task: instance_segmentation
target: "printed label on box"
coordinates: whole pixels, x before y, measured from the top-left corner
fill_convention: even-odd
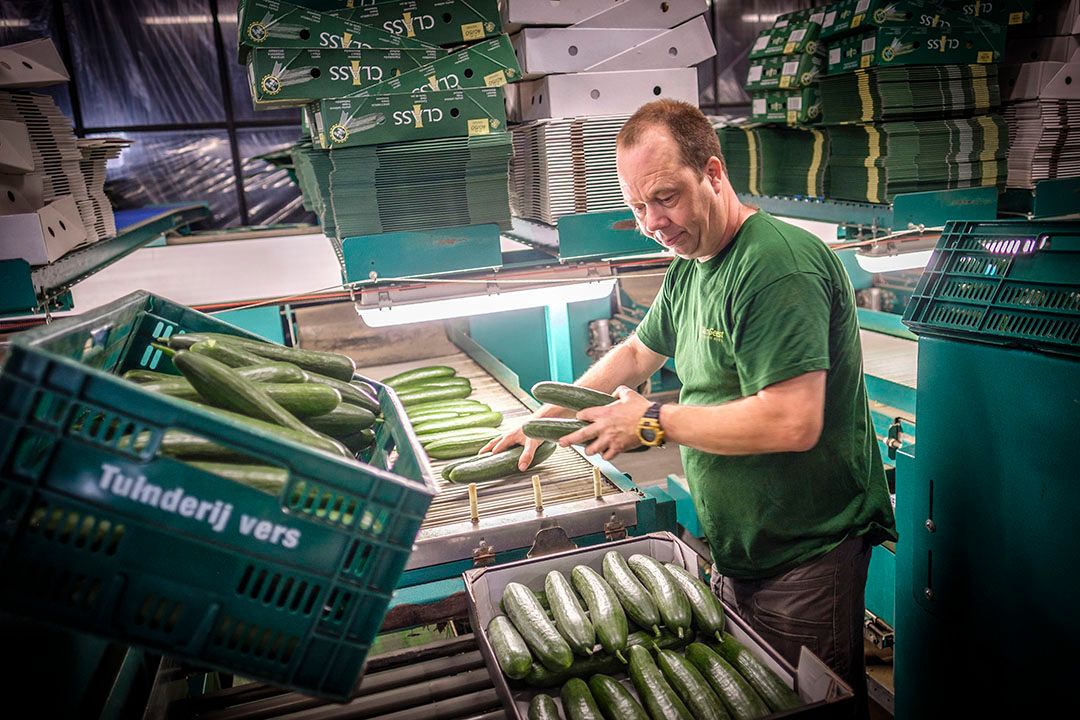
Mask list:
[[[817,13],[810,16],[809,22],[821,25],[824,17],[824,13]]]
[[[863,55],[860,59],[860,68],[866,68],[870,67],[872,60],[872,55]]]
[[[763,98],[755,98],[752,103],[752,113],[755,115],[764,115],[767,109],[766,100]]]
[[[1014,12],[1009,15],[1008,22],[1009,25],[1022,24],[1024,21],[1024,12]]]
[[[859,2],[857,3],[855,12],[858,14],[865,13],[869,6],[871,0],[859,0]]]
[[[790,61],[784,63],[782,69],[782,75],[795,75],[798,69],[799,63],[798,61]]]
[[[503,70],[499,70],[490,74],[489,74],[484,77],[485,87],[499,87],[507,84],[506,74]]]
[[[787,99],[787,107],[789,111],[800,111],[802,108],[802,99],[801,95],[797,94],[793,95]]]
[[[768,45],[770,38],[767,34],[758,38],[753,47],[752,51],[757,52],[765,49]]]
[[[864,54],[872,54],[876,49],[876,36],[869,36],[862,41],[861,46],[861,52]]]
[[[829,50],[829,55],[828,59],[829,65],[836,65],[840,63],[841,59],[841,50],[839,47],[835,47]]]
[[[800,28],[795,30],[789,35],[788,40],[789,43],[796,43],[801,42],[804,38],[806,34],[806,28]]]
[[[748,83],[755,83],[761,80],[763,68],[761,65],[755,65],[750,68],[748,74]]]
[[[463,40],[467,41],[482,40],[485,36],[484,26],[482,22],[477,22],[473,23],[467,24],[461,26]]]
[[[490,133],[490,125],[488,119],[473,119],[468,121],[468,136],[481,135],[486,135]]]
[[[831,27],[835,22],[837,13],[835,11],[831,11],[826,14],[824,18],[823,27]]]
[[[977,63],[981,64],[993,62],[993,51],[980,51],[977,56]]]

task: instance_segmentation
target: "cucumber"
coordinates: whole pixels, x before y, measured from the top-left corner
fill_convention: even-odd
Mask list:
[[[395,388],[411,383],[429,379],[448,377],[456,375],[456,370],[447,366],[426,366],[402,372],[384,379],[383,384]]]
[[[265,391],[271,398],[289,412],[300,417],[325,414],[335,409],[341,402],[340,394],[332,388],[302,383],[258,383],[258,387]],[[184,378],[179,377],[166,380],[143,383],[143,387],[148,390],[195,402],[206,402],[202,395]]]
[[[295,416],[280,406],[258,385],[237,375],[231,368],[209,357],[187,351],[178,351],[172,358],[173,363],[202,396],[214,405],[291,429],[299,433],[315,433]]]
[[[208,339],[191,344],[187,349],[191,351],[205,355],[234,368],[257,365],[265,362],[264,358],[247,351],[236,344],[221,342],[215,339]]]
[[[532,388],[532,394],[538,401],[577,411],[592,407],[607,405],[616,401],[615,397],[606,393],[566,383],[547,381],[543,381],[535,384]]]
[[[545,418],[527,421],[522,427],[523,432],[527,437],[537,439],[555,441],[566,435],[586,427],[589,423],[580,420],[563,418]]]
[[[642,645],[629,648],[629,675],[639,697],[643,702],[653,720],[693,720],[693,716],[679,697],[667,682],[648,651]]]
[[[554,671],[566,670],[573,664],[573,654],[569,646],[549,619],[530,589],[519,583],[511,582],[505,587],[501,601],[509,617],[536,658],[547,668]]]
[[[354,434],[343,436],[338,440],[353,453],[358,453],[374,443],[375,437],[375,431],[371,428],[366,428]]]
[[[487,628],[487,634],[497,661],[506,676],[515,679],[524,678],[528,673],[532,664],[532,657],[525,642],[512,623],[506,616],[500,615],[492,619]]]
[[[441,475],[443,479],[449,482],[449,474],[457,465],[479,458],[490,456],[491,452],[478,454],[474,457],[464,459],[449,463],[441,469]]]
[[[426,446],[438,442],[449,440],[475,440],[483,438],[489,440],[499,436],[499,432],[493,428],[481,427],[465,428],[440,432],[420,434],[417,437],[421,445]]]
[[[602,714],[586,683],[578,678],[572,678],[563,685],[560,694],[564,711],[568,720],[603,720]]]
[[[588,684],[594,698],[601,711],[607,720],[650,720],[648,715],[631,693],[619,682],[609,675],[601,674],[596,674],[589,679]]]
[[[723,633],[721,642],[713,645],[714,649],[747,680],[773,712],[777,712],[797,707],[803,704],[797,694],[790,688],[771,670],[757,659],[750,650],[741,644],[729,633]]]
[[[461,464],[454,468],[449,475],[449,480],[454,483],[486,482],[501,479],[519,473],[518,461],[524,449],[521,445],[508,450]],[[537,449],[533,459],[527,470],[531,470],[545,461],[553,454],[557,446],[553,443],[544,442]]]
[[[464,386],[453,386],[451,387],[410,389],[400,392],[398,396],[403,405],[407,406],[441,400],[465,399],[471,392],[471,388]]]
[[[656,603],[660,616],[668,630],[681,637],[690,632],[692,617],[690,603],[679,587],[659,562],[653,558],[642,554],[633,554],[627,560],[627,564],[649,591]]]
[[[539,693],[532,698],[529,705],[528,714],[528,720],[561,720],[557,705],[552,697],[543,693]]]
[[[487,427],[494,428],[499,426],[503,420],[502,412],[495,411],[487,411],[489,412],[476,413],[460,416],[456,418],[426,421],[421,423],[414,423],[414,430],[419,434],[426,434],[475,427]]]
[[[395,386],[394,388],[399,394],[402,393],[420,390],[447,387],[468,387],[471,393],[472,385],[470,380],[466,378],[456,376],[431,379],[418,382]]]
[[[221,445],[202,436],[178,430],[168,430],[163,435],[158,448],[158,454],[185,460],[205,460],[223,462],[256,462],[255,458]],[[145,449],[151,436],[149,432],[144,432],[135,437],[132,448],[139,453]]]
[[[615,593],[599,573],[587,566],[579,565],[571,570],[571,583],[585,602],[598,639],[605,651],[618,657],[625,662],[625,656],[621,653],[627,646],[628,627],[625,613]]]
[[[436,441],[424,446],[425,453],[431,458],[437,460],[446,460],[464,458],[474,458],[481,449],[489,442],[491,438],[481,437],[480,438],[461,440],[447,439]]]
[[[664,568],[668,570],[672,578],[686,596],[690,604],[691,608],[693,623],[699,633],[714,637],[719,641],[723,639],[722,635],[725,622],[723,607],[719,600],[707,585],[684,568],[671,563],[665,563]]]
[[[210,339],[236,346],[240,349],[269,360],[289,362],[298,366],[302,369],[345,381],[351,380],[355,371],[355,364],[351,358],[341,354],[288,347],[270,342],[254,340],[238,336],[210,332],[212,333],[189,333],[172,336],[169,340],[169,347],[185,348],[197,342]]]
[[[326,385],[338,391],[341,395],[343,401],[363,408],[375,415],[380,415],[381,409],[378,398],[369,395],[356,385],[331,377],[304,370],[304,378],[309,383]]]
[[[601,650],[586,658],[576,658],[571,667],[561,672],[551,672],[535,661],[524,681],[527,686],[538,688],[557,687],[571,677],[587,677],[597,673],[618,673],[625,669],[625,662],[615,656]],[[627,647],[642,645],[648,648],[658,649],[662,648],[677,649],[683,647],[688,642],[664,631],[659,638],[646,631],[638,631],[627,635]]]
[[[770,714],[768,706],[747,681],[722,657],[704,644],[694,642],[685,649],[685,657],[695,666],[721,699],[734,720],[749,720],[766,716]]]
[[[468,399],[454,399],[452,400],[439,400],[411,405],[406,411],[410,418],[432,411],[460,411],[460,414],[467,414],[473,412],[481,412],[491,410],[489,406],[476,400]]]
[[[371,427],[375,420],[375,416],[370,411],[358,406],[344,403],[325,413],[304,418],[303,421],[307,426],[332,437],[339,438],[355,434],[366,428]],[[337,394],[336,390],[327,386],[306,384],[302,386],[309,389],[320,388]]]
[[[681,655],[670,650],[660,650],[657,654],[657,663],[664,677],[689,709],[697,720],[730,720],[730,717],[720,699],[694,665]]]
[[[307,379],[305,372],[295,365],[291,363],[276,361],[267,361],[260,359],[260,363],[233,369],[237,374],[253,382],[268,383],[304,383]]]
[[[449,419],[459,417],[463,414],[455,411],[430,411],[417,416],[407,416],[414,428],[418,424],[429,421]]]
[[[148,382],[153,382],[161,380],[170,380],[179,379],[181,376],[140,369],[131,369],[120,375],[124,379],[141,384]]]
[[[208,405],[199,405],[203,409],[212,413],[244,424],[252,428],[281,437],[287,438],[293,441],[331,454],[350,459],[354,459],[353,454],[341,443],[330,437],[313,430],[306,432],[298,432],[281,426],[227,410]]]
[[[194,461],[189,464],[207,472],[222,476],[252,488],[274,495],[278,494],[285,485],[288,478],[288,472],[284,469],[272,466],[237,463],[227,463]]]
[[[602,563],[602,575],[614,591],[629,618],[642,628],[650,629],[659,637],[661,619],[657,606],[648,591],[640,582],[630,569],[622,555],[613,549],[604,555]]]
[[[545,577],[545,591],[556,627],[568,643],[574,653],[587,656],[592,654],[596,642],[595,631],[566,577],[559,571],[553,570]]]

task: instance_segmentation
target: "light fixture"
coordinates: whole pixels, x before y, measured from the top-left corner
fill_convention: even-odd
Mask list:
[[[861,269],[871,273],[881,273],[912,269],[925,268],[933,253],[937,239],[937,235],[933,237],[907,241],[885,240],[875,243],[868,248],[856,250],[855,257]]]
[[[364,308],[357,311],[364,323],[371,327],[382,327],[486,314],[505,311],[542,307],[549,305],[601,299],[610,295],[615,285],[614,278],[595,282],[585,282],[562,285],[554,285],[490,294],[441,299],[408,304],[399,304],[383,308]]]
[[[166,25],[180,25],[212,23],[213,17],[208,14],[185,14],[181,15],[169,15],[145,16],[141,18],[143,23],[147,25],[165,26]]]

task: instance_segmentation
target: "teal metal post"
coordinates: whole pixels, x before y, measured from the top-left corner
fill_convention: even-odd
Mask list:
[[[555,381],[570,383],[574,381],[573,368],[573,361],[569,323],[568,303],[551,303],[545,307],[545,321],[547,338],[548,362],[550,378]]]

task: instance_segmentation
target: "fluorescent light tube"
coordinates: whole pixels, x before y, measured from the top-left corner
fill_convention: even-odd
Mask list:
[[[609,296],[616,284],[614,279],[599,281],[549,286],[485,295],[451,298],[408,304],[393,305],[387,308],[373,308],[359,309],[358,313],[365,324],[371,327],[382,327],[487,314],[505,311],[541,307],[549,305],[599,299]]]
[[[855,257],[860,267],[864,270],[871,273],[880,273],[919,268],[925,268],[931,257],[934,250],[919,251],[886,255],[870,255],[856,252]]]

